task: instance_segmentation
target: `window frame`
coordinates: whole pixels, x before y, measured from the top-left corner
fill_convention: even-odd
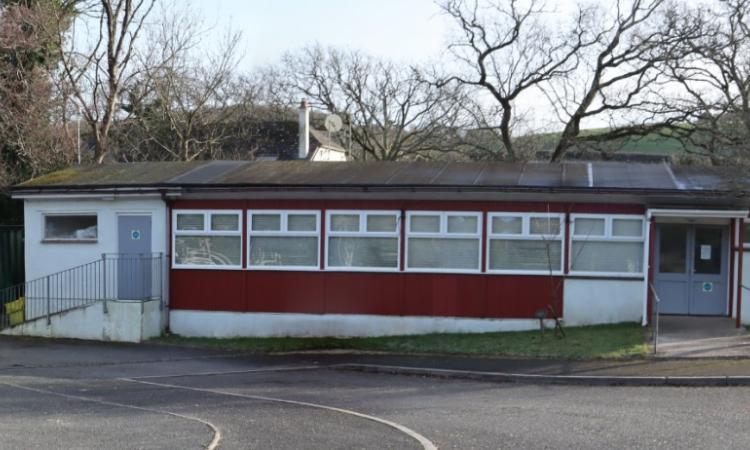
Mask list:
[[[246,229],[247,237],[245,245],[247,257],[245,270],[272,271],[320,271],[321,251],[321,210],[315,210],[271,209],[248,209],[246,213]],[[279,266],[263,266],[253,265],[251,261],[251,243],[253,236],[266,237],[315,237],[317,242],[316,247],[316,266],[291,266],[287,265]],[[276,214],[280,215],[280,230],[276,231],[252,231],[252,219],[253,215],[263,215],[265,214]],[[288,219],[289,215],[315,215],[315,231],[288,231]]]
[[[570,235],[568,245],[571,253],[569,257],[568,266],[568,275],[575,276],[606,277],[613,278],[636,278],[640,279],[646,277],[646,269],[643,264],[644,256],[648,250],[646,247],[646,230],[647,222],[644,215],[630,214],[604,214],[576,213],[570,215]],[[611,272],[589,271],[573,270],[574,261],[573,246],[573,241],[584,241],[610,243],[615,242],[623,242],[628,243],[637,242],[641,243],[642,251],[640,260],[642,266],[640,272]],[[590,219],[604,219],[604,235],[599,235],[588,237],[577,237],[575,234],[575,223],[577,218]],[[629,236],[613,236],[613,221],[618,219],[634,220],[637,219],[641,221],[641,237]]]
[[[243,270],[243,260],[242,249],[244,248],[243,223],[243,210],[239,209],[172,209],[171,228],[172,233],[171,248],[171,254],[172,269],[222,270]],[[240,237],[240,265],[214,265],[178,264],[176,261],[176,240],[178,236],[191,236],[204,237],[221,236]],[[238,218],[238,231],[215,231],[211,230],[211,217],[213,214],[224,215],[236,215]],[[199,214],[203,215],[203,230],[177,230],[177,216],[181,214]]]
[[[99,242],[99,214],[95,212],[42,212],[41,234],[42,238],[40,242],[43,244],[95,244]],[[97,235],[96,238],[86,238],[82,239],[72,238],[49,238],[46,236],[47,220],[48,217],[84,217],[82,216],[96,218]]]
[[[486,273],[490,274],[513,275],[547,275],[560,276],[565,274],[565,257],[568,246],[565,237],[565,213],[515,212],[487,212],[487,218],[486,249]],[[559,270],[535,270],[513,269],[491,269],[491,242],[495,240],[545,241],[550,240],[560,242],[561,248]],[[493,233],[492,227],[493,217],[512,217],[521,218],[522,222],[521,234],[501,233]],[[558,235],[536,234],[532,234],[530,224],[532,218],[557,218],[559,221],[560,229]]]
[[[423,273],[446,273],[477,274],[482,273],[482,251],[483,229],[483,212],[479,211],[438,211],[416,210],[408,210],[405,219],[406,224],[404,248],[404,272]],[[478,250],[477,269],[423,268],[413,268],[409,266],[409,240],[412,238],[451,239],[476,239],[479,241]],[[477,218],[477,233],[448,233],[448,218],[452,216],[469,216]],[[413,232],[411,229],[411,218],[415,216],[439,216],[439,232]]]
[[[324,271],[347,272],[385,272],[389,273],[400,272],[401,268],[401,235],[402,219],[400,210],[345,210],[332,209],[326,210],[325,221],[325,244],[324,267]],[[330,266],[329,262],[330,248],[330,241],[331,237],[390,238],[396,238],[397,242],[397,251],[396,266],[392,268],[374,267],[352,267]],[[367,215],[373,215],[396,216],[396,230],[393,232],[370,232],[366,231],[367,221]],[[331,231],[331,215],[359,215],[359,231]]]

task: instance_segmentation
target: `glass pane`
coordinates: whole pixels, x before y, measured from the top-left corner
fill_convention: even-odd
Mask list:
[[[432,215],[416,215],[411,217],[410,230],[412,232],[435,233],[440,233],[440,216]]]
[[[330,229],[333,231],[359,232],[359,215],[350,215],[332,214],[331,219]]]
[[[242,262],[241,253],[241,236],[175,236],[175,263],[182,265],[229,265],[240,266]]]
[[[750,221],[749,223],[747,219],[744,223],[743,227],[744,231],[744,241],[745,245],[746,245],[750,244]]]
[[[211,214],[211,230],[216,231],[239,231],[239,216],[235,214]]]
[[[275,237],[255,236],[250,239],[250,265],[255,266],[295,266],[318,267],[318,238],[314,237]]]
[[[686,264],[687,260],[687,236],[688,230],[686,226],[680,225],[659,225],[659,265],[658,269],[660,273],[685,273],[687,270]]]
[[[45,239],[78,240],[88,240],[97,239],[97,216],[88,215],[86,216],[45,216]]]
[[[642,273],[643,259],[643,242],[610,242],[574,241],[571,250],[571,266],[574,271],[623,273]]]
[[[424,269],[452,269],[475,270],[479,269],[479,239],[451,239],[429,238],[411,238],[408,242],[408,267]]]
[[[397,227],[397,217],[394,215],[367,215],[367,232],[395,232]]]
[[[707,228],[695,227],[694,269],[695,273],[702,274],[720,274],[722,266],[722,230],[718,228]]]
[[[574,221],[574,236],[603,236],[605,233],[605,219],[577,218]]]
[[[639,219],[613,219],[612,226],[612,236],[640,237],[643,235],[643,222]]]
[[[204,230],[204,214],[177,214],[176,224],[177,230],[201,231]]]
[[[398,238],[375,238],[353,237],[329,237],[328,262],[329,266],[334,267],[390,268],[398,268]]]
[[[307,231],[311,231],[313,232],[317,230],[317,219],[316,215],[307,214],[303,215],[299,214],[289,214],[287,227],[288,231],[302,232]]]
[[[490,242],[489,269],[496,270],[561,271],[561,241],[527,240],[504,240],[492,239]]]
[[[556,236],[560,234],[560,220],[556,217],[532,217],[530,220],[530,234],[541,235],[554,235]]]
[[[455,233],[476,234],[478,231],[478,217],[474,216],[448,216],[447,221],[447,233]]]
[[[522,217],[509,217],[501,216],[499,217],[492,217],[492,233],[497,234],[522,234]]]
[[[280,214],[253,214],[251,227],[252,231],[281,231],[281,218]]]

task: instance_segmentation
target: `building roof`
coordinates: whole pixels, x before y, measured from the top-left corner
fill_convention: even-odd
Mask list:
[[[156,162],[73,167],[33,179],[14,187],[14,193],[62,192],[142,189],[188,189],[194,191],[217,189],[252,190],[256,189],[293,190],[313,189],[394,190],[528,191],[634,192],[640,193],[713,194],[729,193],[743,195],[750,192],[750,178],[739,168],[721,167],[672,166],[665,164],[649,164],[606,162],[567,162],[562,164],[483,162],[327,162],[291,161],[198,161],[194,162]]]

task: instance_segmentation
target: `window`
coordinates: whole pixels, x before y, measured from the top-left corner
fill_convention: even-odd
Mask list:
[[[481,226],[482,214],[474,212],[420,212],[407,212],[407,249],[406,268],[415,271],[475,272],[480,270],[480,264]]]
[[[563,228],[564,214],[530,213],[489,213],[488,218],[489,229],[488,234],[487,272],[499,273],[558,274],[563,271]]]
[[[642,216],[572,215],[572,227],[570,265],[571,272],[580,274],[637,275],[643,275],[644,235],[644,222]]]
[[[97,214],[65,215],[44,215],[44,241],[95,242],[98,236],[97,223]]]
[[[750,248],[750,219],[745,219],[744,222],[743,226],[744,236],[744,247],[746,248]]]
[[[335,270],[358,270],[395,271],[399,269],[399,211],[327,211],[327,250],[326,267]]]
[[[248,259],[248,267],[252,269],[282,269],[308,270],[319,268],[319,251],[320,247],[319,234],[320,213],[316,211],[287,211],[271,210],[269,211],[252,211],[248,213],[248,238],[249,242]]]
[[[173,266],[177,268],[242,268],[242,245],[241,212],[232,210],[201,211],[195,210],[174,210],[173,215]]]

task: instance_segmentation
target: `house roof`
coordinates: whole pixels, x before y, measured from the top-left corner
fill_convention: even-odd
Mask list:
[[[411,190],[439,190],[529,192],[620,192],[700,195],[730,193],[743,196],[750,191],[750,178],[741,169],[729,167],[722,168],[610,162],[567,162],[562,164],[483,162],[328,162],[293,161],[200,161],[196,162],[156,162],[74,167],[33,179],[14,187],[14,193],[71,192],[128,189],[188,189],[194,191],[217,189],[252,190],[256,189],[293,190],[318,189],[384,191]]]

